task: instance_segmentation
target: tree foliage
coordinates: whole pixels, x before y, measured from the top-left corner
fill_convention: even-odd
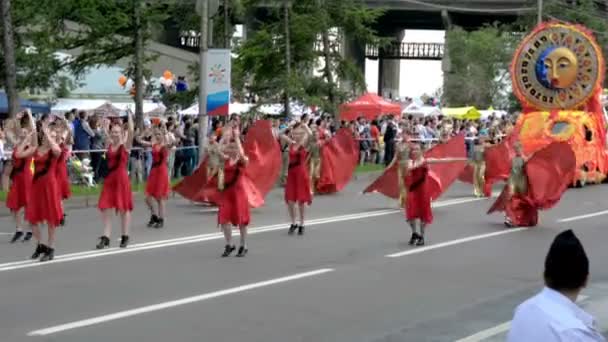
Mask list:
[[[487,108],[503,101],[505,84],[508,79],[508,68],[512,54],[512,37],[495,26],[488,26],[475,31],[468,32],[460,28],[456,28],[448,32],[446,40],[450,58],[451,69],[445,76],[444,102],[451,107],[467,106],[476,106],[480,108]]]
[[[349,95],[363,91],[365,87],[364,77],[359,69],[343,54],[342,45],[346,33],[352,38],[363,44],[376,42],[378,38],[372,26],[383,11],[368,8],[361,0],[299,0],[290,2],[289,21],[291,60],[285,61],[286,45],[281,7],[285,4],[283,0],[264,1],[267,17],[238,49],[234,67],[234,74],[237,80],[233,86],[243,87],[243,93],[249,93],[265,102],[278,102],[286,87],[292,99],[311,104],[315,104],[330,112],[334,113],[337,103],[345,100]],[[259,2],[251,0],[244,4],[249,11],[259,10]],[[291,64],[291,75],[286,75],[286,62]],[[329,37],[326,41],[327,51],[323,43],[323,35]],[[342,84],[353,85],[350,89],[343,89]]]
[[[450,106],[475,105],[483,108],[492,105],[498,108],[517,109],[518,104],[510,90],[510,80],[507,73],[514,51],[524,34],[532,30],[536,24],[536,13],[532,13],[520,17],[514,24],[484,27],[476,31],[469,32],[456,28],[448,32],[446,40],[451,68],[445,76],[443,102]],[[608,8],[593,0],[568,1],[564,0],[545,0],[543,9],[544,19],[548,21],[553,20],[582,24],[592,30],[595,36],[604,50],[604,54],[608,56]]]

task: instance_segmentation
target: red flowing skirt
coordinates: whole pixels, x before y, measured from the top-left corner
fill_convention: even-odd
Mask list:
[[[39,224],[45,222],[50,225],[57,226],[59,225],[63,217],[63,211],[60,199],[57,195],[59,192],[58,184],[54,172],[47,172],[46,174],[33,181],[31,186],[29,200],[26,207],[25,218],[30,224]]]
[[[243,183],[243,179],[244,175],[238,175],[239,179],[232,185],[221,192],[218,197],[218,225],[230,224],[234,226],[247,226],[250,222],[250,205],[247,193]]]
[[[60,197],[62,199],[66,199],[71,197],[71,191],[69,178],[66,161],[64,160],[57,163],[57,179]]]
[[[507,216],[510,220],[513,225],[519,227],[535,227],[538,223],[538,209],[530,203],[529,199],[525,196],[515,194],[509,199],[505,205],[505,212]]]
[[[33,177],[28,164],[26,167],[12,178],[10,188],[6,200],[6,204],[7,208],[14,212],[18,211],[22,208],[26,207],[28,203],[30,196],[32,184],[32,179]]]
[[[102,191],[99,199],[98,206],[99,210],[114,209],[121,212],[132,211],[133,209],[133,199],[130,182],[126,168],[118,168],[110,173],[104,180]]]
[[[308,171],[305,164],[300,164],[300,165],[289,168],[286,183],[284,196],[286,202],[305,204],[311,205],[312,201],[312,197],[310,180]]]
[[[170,188],[168,172],[168,168],[165,163],[161,163],[160,165],[152,168],[149,175],[148,180],[146,184],[145,193],[147,196],[155,198],[156,200],[167,199],[170,192]]]
[[[417,219],[426,224],[431,224],[433,221],[433,216],[431,206],[431,191],[429,190],[428,173],[428,167],[420,167],[410,171],[410,173],[405,178],[405,183],[408,189],[406,203],[406,219],[409,221]]]

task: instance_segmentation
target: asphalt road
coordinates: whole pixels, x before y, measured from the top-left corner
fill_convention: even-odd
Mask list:
[[[30,243],[8,244],[13,225],[9,218],[0,218],[0,342],[44,341],[65,342],[127,341],[164,342],[236,341],[285,342],[502,341],[515,305],[540,290],[544,257],[554,236],[563,229],[574,228],[584,244],[591,259],[592,280],[582,304],[597,317],[603,331],[608,331],[608,247],[608,230],[603,223],[608,216],[607,185],[570,190],[557,207],[542,214],[539,228],[505,230],[500,215],[484,215],[492,201],[472,199],[470,186],[458,183],[435,205],[435,222],[428,232],[427,247],[408,247],[409,229],[395,203],[377,195],[360,195],[368,180],[358,180],[337,196],[316,197],[309,211],[309,221],[305,237],[287,236],[287,218],[280,190],[270,194],[265,207],[254,211],[247,258],[220,258],[224,243],[216,227],[215,211],[176,198],[170,201],[164,230],[146,229],[148,214],[142,201],[135,210],[131,247],[117,250],[118,225],[112,240],[113,248],[100,252],[93,249],[102,228],[96,209],[70,210],[67,225],[58,232],[56,261],[43,264],[26,260],[35,247]]]

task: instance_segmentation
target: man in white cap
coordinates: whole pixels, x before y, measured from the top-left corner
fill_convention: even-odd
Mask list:
[[[545,269],[544,273],[545,287],[540,293],[526,301],[517,307],[507,342],[605,342],[604,338],[595,328],[594,318],[575,303],[578,296],[587,283],[589,275],[589,262],[583,246],[571,230],[567,230],[557,236],[551,246],[545,261]]]

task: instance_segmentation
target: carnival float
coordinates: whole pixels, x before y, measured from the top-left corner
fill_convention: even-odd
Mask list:
[[[511,73],[514,93],[522,105],[523,110],[517,121],[515,131],[522,145],[525,155],[530,155],[554,142],[568,142],[576,154],[576,172],[571,185],[582,186],[588,183],[600,183],[605,179],[608,172],[608,163],[606,149],[606,119],[604,115],[601,98],[605,73],[605,63],[601,49],[590,30],[579,25],[556,22],[548,22],[537,26],[521,43],[515,53],[511,67]]]

